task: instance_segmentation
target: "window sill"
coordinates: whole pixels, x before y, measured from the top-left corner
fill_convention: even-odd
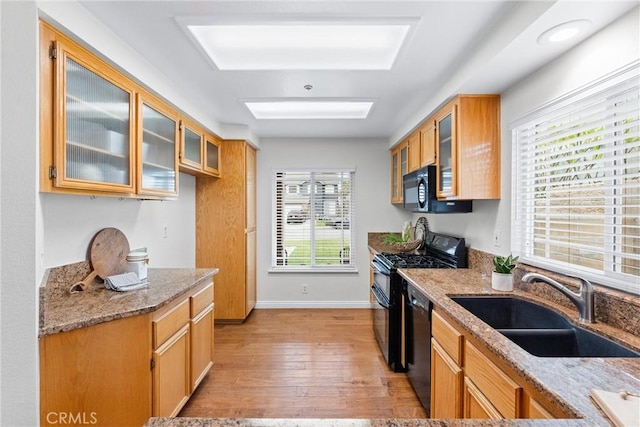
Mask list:
[[[357,267],[333,268],[335,267],[320,268],[318,267],[313,268],[307,267],[271,267],[268,271],[269,274],[273,273],[278,274],[282,273],[287,274],[297,274],[301,273],[308,274],[324,274],[328,273],[333,274],[356,274],[359,272]]]

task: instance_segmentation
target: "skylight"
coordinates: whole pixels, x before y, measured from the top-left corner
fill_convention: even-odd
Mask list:
[[[374,102],[364,101],[260,101],[250,102],[248,101],[244,103],[256,119],[366,119]]]
[[[203,25],[187,25],[188,29],[217,67],[221,70],[387,70],[391,69],[410,28],[409,24],[359,24],[341,23],[333,24],[315,23],[295,24],[287,24],[229,25],[225,24]]]

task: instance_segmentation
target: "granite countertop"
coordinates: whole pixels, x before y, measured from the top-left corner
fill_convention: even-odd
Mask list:
[[[71,285],[87,275],[87,265],[80,263],[64,270],[58,270],[46,273],[40,293],[40,314],[39,337],[89,326],[108,321],[151,312],[161,307],[191,289],[212,278],[218,272],[218,268],[200,268],[194,269],[184,268],[148,269],[149,288],[127,292],[117,292],[106,289],[102,283],[90,284],[83,292],[69,293]]]
[[[585,426],[581,420],[525,420],[521,419],[503,420],[459,419],[446,420],[424,419],[304,419],[271,419],[267,418],[261,419],[256,418],[246,419],[222,418],[151,418],[144,427],[446,427],[493,427],[497,426],[526,427],[562,427]]]
[[[516,289],[512,292],[501,292],[492,290],[489,276],[483,275],[479,270],[463,269],[446,270],[438,269],[400,269],[399,273],[423,292],[434,303],[435,309],[445,313],[455,320],[467,332],[482,343],[515,371],[530,385],[567,413],[581,419],[582,425],[610,425],[607,420],[591,400],[588,393],[592,389],[600,389],[616,392],[622,389],[638,393],[640,389],[640,359],[627,358],[542,358],[531,355],[453,301],[449,296],[472,295],[511,295],[537,302],[562,313],[577,324],[577,311],[549,302],[529,293]],[[640,349],[640,337],[600,323],[579,325],[610,337],[635,349]]]

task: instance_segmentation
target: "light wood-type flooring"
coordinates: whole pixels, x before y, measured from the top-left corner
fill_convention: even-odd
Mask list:
[[[242,325],[216,325],[214,366],[179,415],[187,417],[278,418],[424,418],[426,415],[405,374],[392,372],[386,365],[373,335],[370,311],[365,309],[263,309],[254,311]]]

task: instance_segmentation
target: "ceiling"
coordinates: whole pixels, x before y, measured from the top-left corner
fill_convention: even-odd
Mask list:
[[[559,2],[490,0],[462,1],[341,1],[337,0],[257,1],[80,1],[81,4],[157,69],[179,90],[205,108],[205,112],[222,124],[245,128],[259,140],[267,138],[383,138],[392,143],[406,134],[440,104],[455,93],[498,93],[638,5],[637,1]],[[292,20],[300,22],[331,18],[368,19],[385,18],[412,19],[416,22],[392,69],[387,71],[277,71],[218,71],[180,24],[189,20],[225,22]],[[374,106],[367,119],[309,120],[256,120],[241,101],[246,100],[308,99],[373,100]],[[575,41],[557,46],[541,46],[535,42],[540,33],[553,26],[573,19],[589,19],[593,24],[587,32]],[[314,89],[306,90],[304,85],[312,85]]]

